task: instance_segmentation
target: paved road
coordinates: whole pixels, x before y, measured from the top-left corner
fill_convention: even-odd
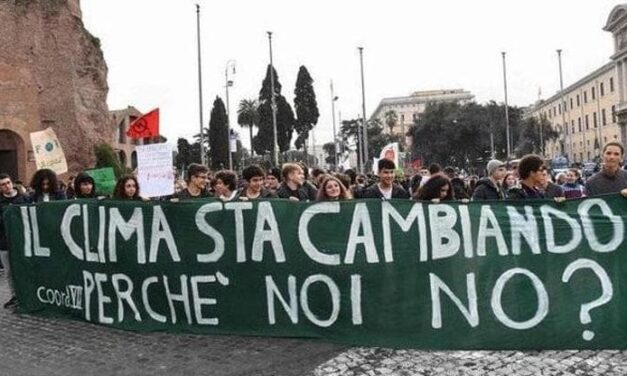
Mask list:
[[[613,351],[595,351],[491,352],[465,351],[437,352],[372,348],[352,348],[309,340],[207,335],[181,335],[127,332],[82,322],[13,314],[0,308],[0,376],[109,375],[226,375],[230,376],[249,375],[339,376],[376,375],[531,375],[627,375],[627,352]],[[8,288],[3,277],[0,281],[0,302],[8,301]]]

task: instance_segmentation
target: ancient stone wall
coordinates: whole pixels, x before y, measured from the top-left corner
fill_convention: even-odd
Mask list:
[[[114,135],[106,102],[108,90],[107,80],[107,68],[98,40],[85,29],[81,19],[79,0],[0,0],[0,130],[9,129],[22,137],[28,153],[31,149],[28,133],[48,127],[53,127],[63,146],[70,169],[73,173],[92,166],[94,161],[93,148],[95,144],[110,141]],[[25,179],[32,168],[20,169],[20,178]],[[33,161],[26,161],[27,166],[34,165]],[[7,72],[22,72],[13,74]]]

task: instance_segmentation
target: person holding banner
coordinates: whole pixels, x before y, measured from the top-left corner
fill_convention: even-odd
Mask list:
[[[520,183],[520,188],[514,188],[510,189],[508,198],[513,199],[542,199],[546,196],[537,188],[543,185],[543,174],[546,169],[544,161],[539,155],[530,154],[523,157],[518,164],[518,173],[521,180]]]
[[[35,203],[61,200],[65,200],[66,198],[65,192],[58,190],[57,176],[55,172],[49,169],[41,169],[36,171],[31,180],[31,187],[33,191],[32,195],[29,197],[29,201]]]
[[[303,168],[299,164],[293,163],[287,163],[283,165],[282,172],[283,182],[276,193],[279,198],[286,198],[292,201],[312,201],[316,199],[317,194],[317,190],[311,187],[305,186],[305,177]]]
[[[228,170],[221,170],[216,173],[212,182],[212,187],[215,193],[215,197],[219,198],[224,201],[232,201],[236,197],[237,193],[237,176],[234,171]]]
[[[131,175],[126,175],[118,179],[114,191],[113,198],[119,200],[141,200],[139,184],[135,176]]]
[[[81,171],[76,177],[74,181],[75,193],[75,199],[96,198],[96,185],[94,179],[89,175]]]
[[[350,192],[342,182],[336,176],[326,175],[326,178],[322,182],[318,191],[317,201],[326,201],[345,200],[349,200],[353,198]]]
[[[276,196],[278,190],[280,186],[281,176],[281,170],[276,167],[272,167],[266,175],[264,183],[265,188],[272,192]]]
[[[445,176],[441,174],[436,174],[431,176],[427,182],[420,188],[414,197],[415,200],[424,201],[430,201],[434,203],[438,203],[442,201],[451,201],[455,199],[453,188],[449,179]]]
[[[264,187],[265,173],[263,169],[257,165],[251,165],[242,170],[242,178],[246,181],[246,185],[239,190],[234,198],[244,201],[271,198],[275,198],[277,195]]]
[[[14,308],[17,304],[17,300],[13,284],[9,259],[9,250],[8,243],[5,232],[5,227],[3,221],[3,216],[5,209],[7,209],[9,205],[18,205],[27,203],[28,201],[27,197],[19,193],[17,189],[14,188],[11,178],[8,174],[0,173],[0,257],[1,263],[5,270],[5,274],[7,279],[11,296],[10,300],[4,304],[4,308]]]
[[[622,162],[624,157],[624,148],[621,143],[614,141],[608,143],[603,147],[602,154],[603,166],[602,170],[588,179],[585,185],[586,194],[589,196],[595,196],[612,193],[620,193],[627,198],[627,172],[619,167]]]
[[[401,199],[406,199],[410,198],[409,194],[399,185],[394,183],[396,166],[395,163],[387,159],[380,159],[377,164],[378,170],[379,182],[370,186],[370,187],[363,189],[360,193],[359,198],[377,198],[385,200],[400,198]]]
[[[472,201],[483,200],[505,200],[505,194],[501,184],[503,179],[507,172],[505,163],[495,159],[488,161],[486,170],[489,177],[479,180],[472,196]]]
[[[211,197],[207,191],[206,188],[209,176],[209,170],[206,166],[194,163],[191,163],[188,168],[188,178],[187,187],[183,190],[176,194],[174,200],[178,200],[202,198],[207,198]]]

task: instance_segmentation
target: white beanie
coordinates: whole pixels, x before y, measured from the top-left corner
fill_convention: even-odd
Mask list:
[[[491,176],[495,170],[499,168],[505,166],[505,163],[495,159],[491,160],[490,160],[487,165],[487,170],[488,176]]]

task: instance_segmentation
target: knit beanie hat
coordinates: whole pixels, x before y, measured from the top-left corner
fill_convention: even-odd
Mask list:
[[[505,163],[495,159],[491,160],[490,160],[487,165],[487,170],[488,176],[491,176],[495,170],[496,171],[498,168],[506,166],[505,165]]]

